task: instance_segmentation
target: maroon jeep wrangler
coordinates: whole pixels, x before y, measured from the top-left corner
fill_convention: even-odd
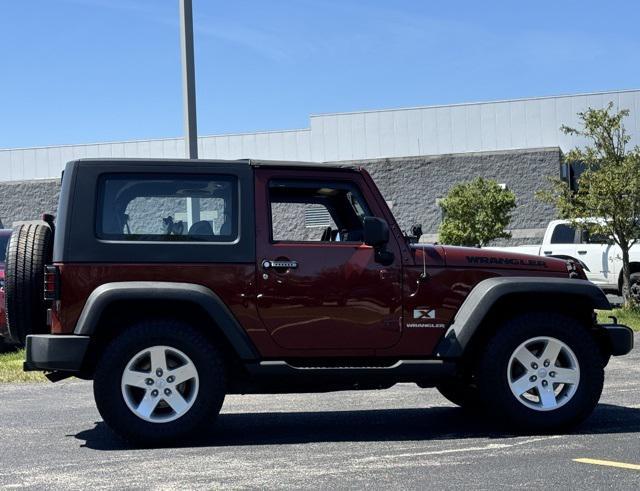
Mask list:
[[[226,394],[300,392],[387,388],[402,382],[437,388],[449,401],[466,408],[483,408],[525,431],[553,431],[577,424],[590,414],[600,398],[606,365],[611,355],[625,355],[633,346],[632,330],[616,323],[597,325],[593,309],[611,309],[603,292],[587,280],[578,262],[475,249],[423,244],[403,233],[366,170],[299,163],[248,161],[79,160],[68,164],[63,176],[58,216],[16,225],[9,247],[6,284],[9,330],[14,338],[27,344],[25,370],[43,370],[53,382],[72,375],[93,381],[96,404],[106,423],[121,436],[137,442],[160,443],[194,433],[216,417]]]

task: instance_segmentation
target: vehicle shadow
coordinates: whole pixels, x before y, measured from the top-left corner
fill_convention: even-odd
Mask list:
[[[294,444],[318,442],[418,441],[423,440],[454,440],[470,438],[512,438],[521,435],[501,429],[499,423],[454,407],[341,411],[258,413],[223,413],[208,433],[169,447],[214,447],[256,445]],[[640,433],[640,409],[606,404],[600,404],[589,419],[571,433],[575,435],[588,434]],[[113,451],[129,449],[133,446],[121,440],[102,422],[97,422],[94,428],[81,431],[75,435],[68,435],[84,442],[82,446],[96,450]]]

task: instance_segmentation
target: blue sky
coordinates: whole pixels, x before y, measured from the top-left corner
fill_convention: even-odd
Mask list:
[[[640,88],[640,36],[636,25],[640,15],[640,1],[523,1],[297,0],[230,1],[194,0],[198,118],[200,135],[308,127],[308,114],[451,103],[634,88]],[[0,148],[179,136],[183,132],[177,0],[0,0]]]

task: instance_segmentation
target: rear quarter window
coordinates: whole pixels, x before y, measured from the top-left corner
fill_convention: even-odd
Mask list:
[[[576,242],[576,229],[568,224],[558,224],[553,231],[551,239],[551,244],[572,244]]]
[[[204,242],[215,242],[232,243],[238,239],[238,185],[236,177],[224,175],[191,176],[146,174],[142,175],[120,174],[102,175],[99,181],[98,201],[96,223],[96,234],[99,239],[123,241]]]

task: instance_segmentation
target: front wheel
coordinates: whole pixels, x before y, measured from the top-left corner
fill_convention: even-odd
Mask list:
[[[596,406],[602,391],[604,376],[601,354],[595,341],[586,329],[573,318],[553,313],[529,313],[504,323],[489,342],[479,364],[477,375],[480,396],[485,407],[490,413],[527,431],[547,431],[568,429],[578,424],[588,417]]]
[[[215,419],[222,405],[225,394],[225,372],[222,356],[206,338],[190,325],[181,322],[156,320],[143,322],[131,327],[107,346],[97,367],[94,379],[94,395],[99,412],[108,426],[123,438],[141,444],[167,444],[193,434]]]

